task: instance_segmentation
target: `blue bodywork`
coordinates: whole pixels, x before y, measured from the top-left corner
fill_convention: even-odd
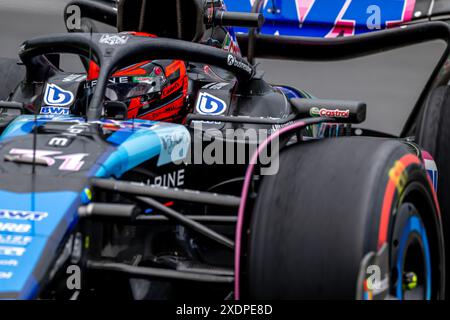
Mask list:
[[[412,19],[416,0],[265,0],[262,11],[266,21],[260,33],[267,34],[275,34],[293,36],[318,37],[323,38],[359,34],[365,33],[396,26]],[[250,12],[255,0],[224,0],[228,10],[233,11]],[[247,29],[237,28],[236,31],[246,33]]]
[[[98,126],[116,126],[115,132],[107,137],[105,151],[93,161],[97,164],[85,169],[81,178],[86,184],[77,191],[64,191],[64,181],[54,190],[43,192],[14,192],[7,190],[0,190],[0,298],[16,298],[23,299],[34,298],[39,290],[39,285],[52,266],[56,258],[56,253],[63,240],[74,227],[78,219],[77,210],[80,205],[85,204],[90,200],[88,188],[90,177],[119,177],[124,173],[148,160],[156,158],[158,167],[184,158],[190,145],[190,135],[187,129],[181,125],[140,120],[124,121],[101,120],[92,124]],[[86,123],[83,118],[53,116],[38,116],[35,122],[34,116],[20,116],[9,125],[0,138],[0,147],[4,153],[8,142],[21,138],[31,137],[34,125],[41,126],[52,121],[75,123]],[[170,136],[170,146],[163,140]],[[31,167],[28,163],[19,165]]]

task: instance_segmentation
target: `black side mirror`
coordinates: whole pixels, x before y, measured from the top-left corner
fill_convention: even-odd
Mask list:
[[[4,109],[8,111],[11,110],[15,110],[15,113],[22,114],[24,114],[24,104],[20,102],[14,102],[0,101],[0,109]]]
[[[104,104],[105,117],[110,118],[117,120],[125,120],[127,116],[128,108],[126,104],[120,101],[106,101]]]

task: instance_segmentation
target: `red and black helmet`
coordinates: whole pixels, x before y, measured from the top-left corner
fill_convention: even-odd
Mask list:
[[[187,100],[188,80],[185,62],[177,60],[156,60],[154,61],[145,61],[128,67],[117,72],[110,78],[106,89],[105,96],[106,100],[111,101],[119,101],[125,103],[128,107],[127,117],[170,122],[183,122],[187,113],[186,104]],[[88,73],[86,89],[88,95],[92,93],[92,88],[95,87],[99,72],[99,67],[91,60]],[[133,36],[156,37],[147,33],[139,32],[125,32]]]

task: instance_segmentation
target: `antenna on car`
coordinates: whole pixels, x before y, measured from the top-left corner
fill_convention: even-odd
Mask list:
[[[35,102],[34,109],[34,115],[33,136],[33,142],[32,169],[32,175],[36,174],[35,173],[36,163],[37,139],[38,121],[39,107]],[[43,85],[44,85],[43,91],[44,89],[45,91],[48,80],[51,68],[46,68]],[[46,59],[49,59],[45,56],[42,56]],[[51,60],[50,63],[52,63]]]
[[[257,35],[258,32],[259,34],[259,28],[252,27],[254,28],[249,28],[248,33],[248,46],[247,55],[247,59],[253,66],[255,63],[255,58],[254,60],[255,52],[255,43]],[[253,13],[260,13],[264,3],[264,0],[258,0],[253,3],[253,5],[251,11]],[[275,4],[272,0],[272,6],[275,7]]]
[[[38,127],[37,118],[37,111],[39,107],[35,105],[34,119],[33,132],[33,148],[32,167],[32,175],[34,175],[35,174],[36,160],[37,139],[37,125]],[[46,80],[47,78],[47,74],[45,78]]]
[[[92,49],[90,45],[89,47],[89,57],[88,64],[86,81],[87,81],[89,77],[89,73],[92,59]],[[86,98],[85,117],[87,122],[87,116],[89,105],[89,97],[90,95],[88,94]],[[89,28],[90,36],[90,41],[92,42],[93,33],[93,29],[92,24]],[[95,88],[94,87],[90,87],[94,90],[90,93],[93,94],[95,90]],[[89,92],[89,90],[87,91]]]
[[[37,142],[37,138],[38,122],[37,117],[38,119],[38,111],[39,107],[35,103],[34,108],[34,112],[33,139],[32,166],[32,174],[34,177],[36,165],[36,160]],[[46,86],[47,82],[49,76],[50,68],[47,68],[45,73],[43,85]],[[44,87],[43,90],[47,89]]]

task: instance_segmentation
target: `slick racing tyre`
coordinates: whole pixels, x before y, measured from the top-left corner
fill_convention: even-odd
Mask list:
[[[450,86],[442,86],[433,90],[429,97],[421,119],[416,132],[416,141],[422,148],[430,153],[436,163],[438,170],[438,184],[437,191],[442,215],[444,234],[446,237],[446,257],[450,257],[450,168]],[[446,290],[450,290],[450,284],[447,277]],[[447,275],[450,270],[449,265],[447,262]]]
[[[0,58],[0,101],[8,99],[9,95],[17,86],[22,79],[24,79],[25,73],[25,68],[22,66],[17,64],[17,61],[14,59],[4,58]]]
[[[247,245],[241,248],[240,297],[254,299],[441,299],[444,295],[444,249],[442,228],[437,200],[426,172],[419,158],[410,152],[407,146],[398,141],[361,137],[315,141],[287,148],[280,153],[278,175],[263,176],[253,204],[250,217],[242,232]]]

